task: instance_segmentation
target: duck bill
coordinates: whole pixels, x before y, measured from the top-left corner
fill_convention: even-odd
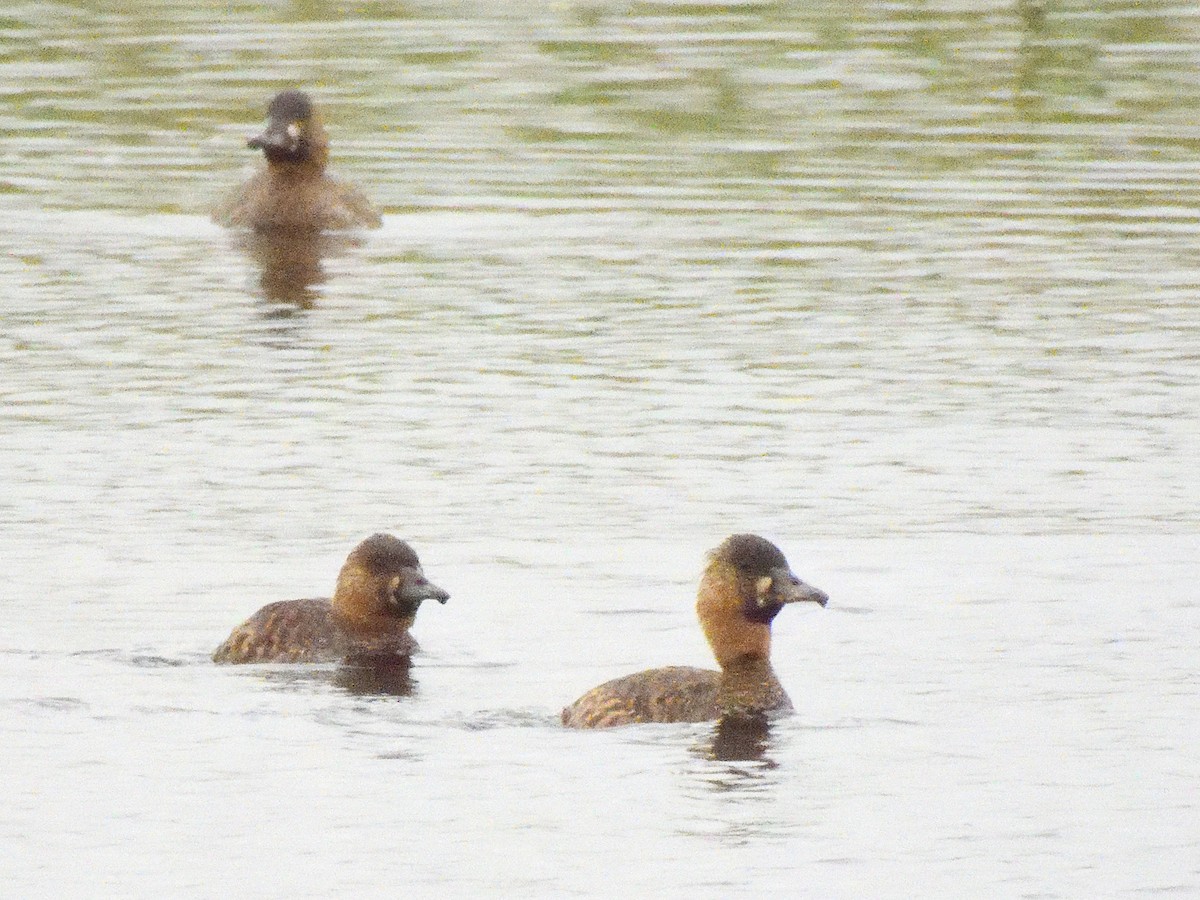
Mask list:
[[[418,569],[413,576],[405,579],[403,586],[397,593],[397,599],[410,604],[418,604],[425,600],[435,600],[442,604],[446,603],[450,595],[444,590],[426,579]]]
[[[827,605],[829,599],[827,594],[823,591],[802,581],[789,571],[780,571],[774,578],[777,599],[783,603],[810,602],[816,603],[823,607]]]
[[[251,149],[260,149],[264,151],[285,154],[294,153],[298,147],[298,141],[290,131],[288,126],[275,123],[269,123],[266,129],[260,134],[251,138],[247,142],[247,147]]]

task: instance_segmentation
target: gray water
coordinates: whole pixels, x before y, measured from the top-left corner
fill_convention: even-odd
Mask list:
[[[164,0],[150,4],[19,4],[0,14],[0,635],[0,882],[11,896],[517,896],[1127,897],[1200,895],[1199,692],[1200,582],[1200,18],[1190,6],[1156,2],[936,3],[232,4],[224,15]],[[730,755],[711,725],[647,726],[590,734],[558,728],[557,710],[598,681],[651,665],[712,663],[691,609],[704,551],[742,529],[775,539],[800,576],[831,594],[828,609],[787,610],[775,623],[775,664],[798,709],[756,744]],[[266,601],[328,593],[347,550],[380,529],[408,539],[451,602],[422,610],[415,630],[425,649],[404,692],[323,667],[213,667],[207,653]],[[210,225],[206,213],[256,162],[245,146],[274,90],[297,83],[325,108],[337,170],[384,207],[384,229],[281,253]]]

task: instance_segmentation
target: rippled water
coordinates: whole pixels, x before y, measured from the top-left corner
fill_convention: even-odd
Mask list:
[[[145,5],[24,3],[0,14],[0,557],[3,561],[1,879],[14,894],[209,896],[217,890],[268,896],[395,891],[437,896],[1132,896],[1200,893],[1198,638],[1200,398],[1200,16],[1171,3],[706,3],[233,5],[225,16],[165,0]],[[799,713],[734,754],[711,726],[652,726],[591,735],[558,729],[557,709],[599,680],[654,664],[710,664],[690,606],[704,551],[739,529],[775,538],[802,577],[830,592],[830,608],[786,612],[776,623],[776,664]],[[320,667],[214,668],[206,656],[236,623],[266,601],[327,592],[349,547],[377,529],[407,537],[452,601],[423,611],[415,629],[425,648],[406,695]],[[326,108],[338,173],[359,183],[386,211],[381,231],[281,249],[215,228],[206,212],[255,162],[243,145],[276,87],[309,87]]]

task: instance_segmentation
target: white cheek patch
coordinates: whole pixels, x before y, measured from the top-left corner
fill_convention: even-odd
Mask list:
[[[301,126],[297,123],[292,123],[287,126],[286,132],[292,140],[298,140],[301,133]]]
[[[762,576],[757,579],[755,584],[757,603],[761,608],[767,605],[773,583],[771,576]]]

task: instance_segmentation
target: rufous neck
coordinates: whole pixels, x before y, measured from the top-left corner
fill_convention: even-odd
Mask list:
[[[743,660],[769,661],[771,634],[769,625],[749,620],[746,615],[747,590],[752,590],[731,566],[714,561],[707,568],[701,580],[697,600],[697,614],[713,654],[723,669]]]

